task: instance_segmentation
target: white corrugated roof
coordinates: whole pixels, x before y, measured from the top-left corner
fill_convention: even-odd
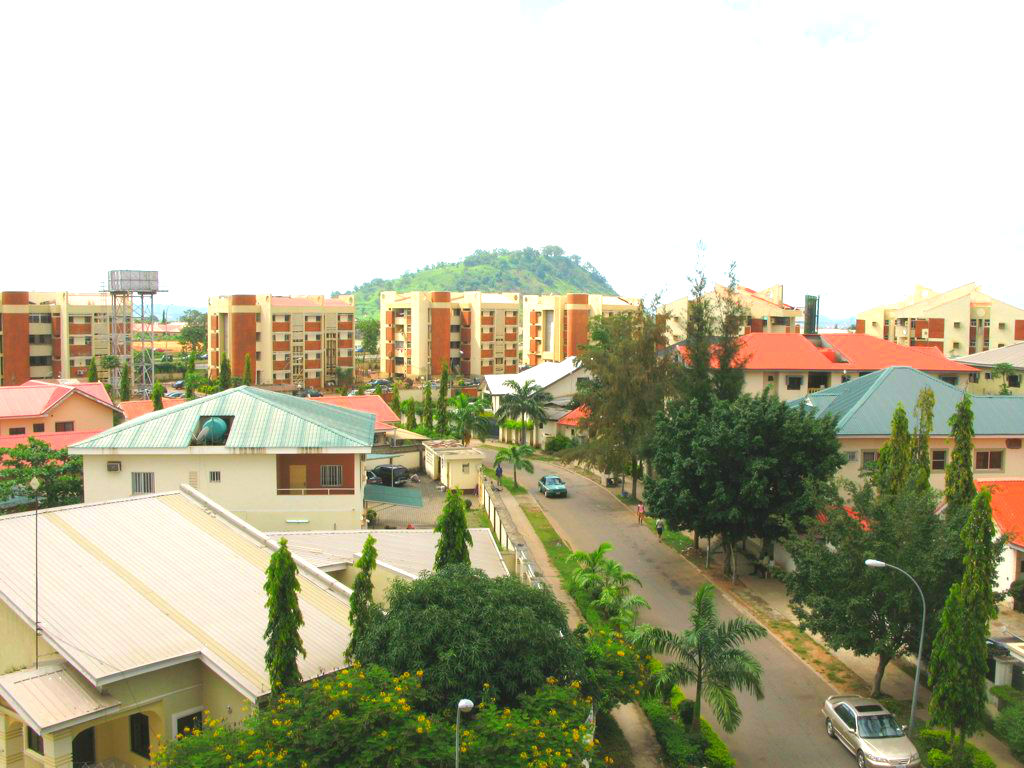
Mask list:
[[[322,531],[293,531],[286,534],[268,534],[268,536],[287,535],[290,549],[298,556],[326,567],[342,562],[353,563],[359,556],[366,538],[370,533],[375,537],[379,564],[390,566],[413,576],[433,568],[436,545],[440,535],[429,529]],[[492,577],[507,576],[508,571],[489,530],[485,528],[470,528],[473,544],[470,550],[471,565]]]
[[[273,546],[257,531],[192,490],[46,510],[39,513],[40,626],[45,639],[95,686],[195,657],[204,661],[252,699],[270,690],[264,666],[266,614],[263,584]],[[349,636],[347,591],[309,564],[300,563],[300,605],[305,623],[301,633],[308,656],[299,659],[300,671],[306,679],[343,666],[342,654]],[[31,626],[34,609],[33,513],[0,516],[0,537],[4,551],[4,568],[0,569],[0,597]]]
[[[971,365],[985,367],[991,367],[1001,363],[1007,363],[1016,368],[1024,368],[1024,341],[1006,346],[995,348],[969,355],[956,358],[957,361]]]
[[[532,381],[543,389],[573,372],[577,367],[575,356],[570,356],[559,362],[543,362],[537,365],[514,374],[502,375],[498,374],[484,375],[486,389],[490,394],[499,396],[509,393],[508,382],[513,381],[521,384]]]
[[[117,707],[121,704],[117,699],[100,692],[76,672],[61,661],[48,661],[40,664],[39,668],[31,667],[0,676],[0,693],[36,732],[45,733],[80,719],[86,719]]]

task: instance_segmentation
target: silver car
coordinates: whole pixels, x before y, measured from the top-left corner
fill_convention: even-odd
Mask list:
[[[859,768],[880,768],[892,766],[918,768],[922,765],[918,752],[890,712],[875,700],[853,695],[835,695],[827,698],[822,709],[827,736],[836,738],[856,757]]]

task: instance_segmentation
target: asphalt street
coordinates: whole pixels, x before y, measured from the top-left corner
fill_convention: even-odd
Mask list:
[[[599,485],[561,467],[535,460],[533,474],[519,471],[519,479],[574,549],[592,550],[605,540],[615,547],[610,555],[639,577],[643,585],[636,590],[652,605],[639,619],[677,632],[689,627],[690,596],[704,580],[700,572],[668,547],[659,545],[651,532],[637,523],[635,516]],[[856,765],[854,758],[836,741],[825,736],[823,718],[820,712],[824,698],[835,692],[784,645],[770,635],[747,646],[764,666],[763,685],[765,696],[761,701],[746,693],[737,694],[743,710],[743,722],[732,735],[717,728],[741,768],[760,766],[784,768],[831,768]],[[535,492],[539,478],[548,473],[557,474],[567,483],[568,498],[546,499]],[[727,599],[716,596],[721,620],[728,620],[741,614]],[[485,449],[488,465],[492,464],[494,451]],[[713,723],[714,717],[705,706],[703,715]]]

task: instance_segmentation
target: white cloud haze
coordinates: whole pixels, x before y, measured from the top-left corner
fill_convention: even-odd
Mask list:
[[[93,290],[109,268],[157,268],[173,303],[204,303],[206,295],[227,292],[320,293],[488,249],[556,244],[594,263],[624,295],[685,293],[698,238],[707,243],[706,269],[716,279],[734,259],[742,282],[755,288],[784,282],[790,302],[801,303],[803,292],[822,293],[822,314],[837,317],[904,296],[919,282],[943,290],[975,279],[999,298],[1024,306],[1024,121],[1020,3],[762,2],[545,2],[131,2],[9,2],[0,6],[0,289]]]

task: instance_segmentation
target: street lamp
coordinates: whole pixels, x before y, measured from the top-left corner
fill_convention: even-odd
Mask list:
[[[919,584],[911,575],[899,567],[874,559],[866,559],[864,565],[874,568],[891,568],[905,575],[916,587],[920,595],[922,603],[922,616],[919,645],[910,713],[909,735],[913,735],[914,729],[914,717],[916,710],[920,672],[922,661],[926,616],[926,606],[924,594]]]
[[[474,708],[474,703],[468,699],[461,699],[457,705],[456,733],[455,734],[455,768],[458,768],[460,755],[460,736],[461,714],[470,712]]]

